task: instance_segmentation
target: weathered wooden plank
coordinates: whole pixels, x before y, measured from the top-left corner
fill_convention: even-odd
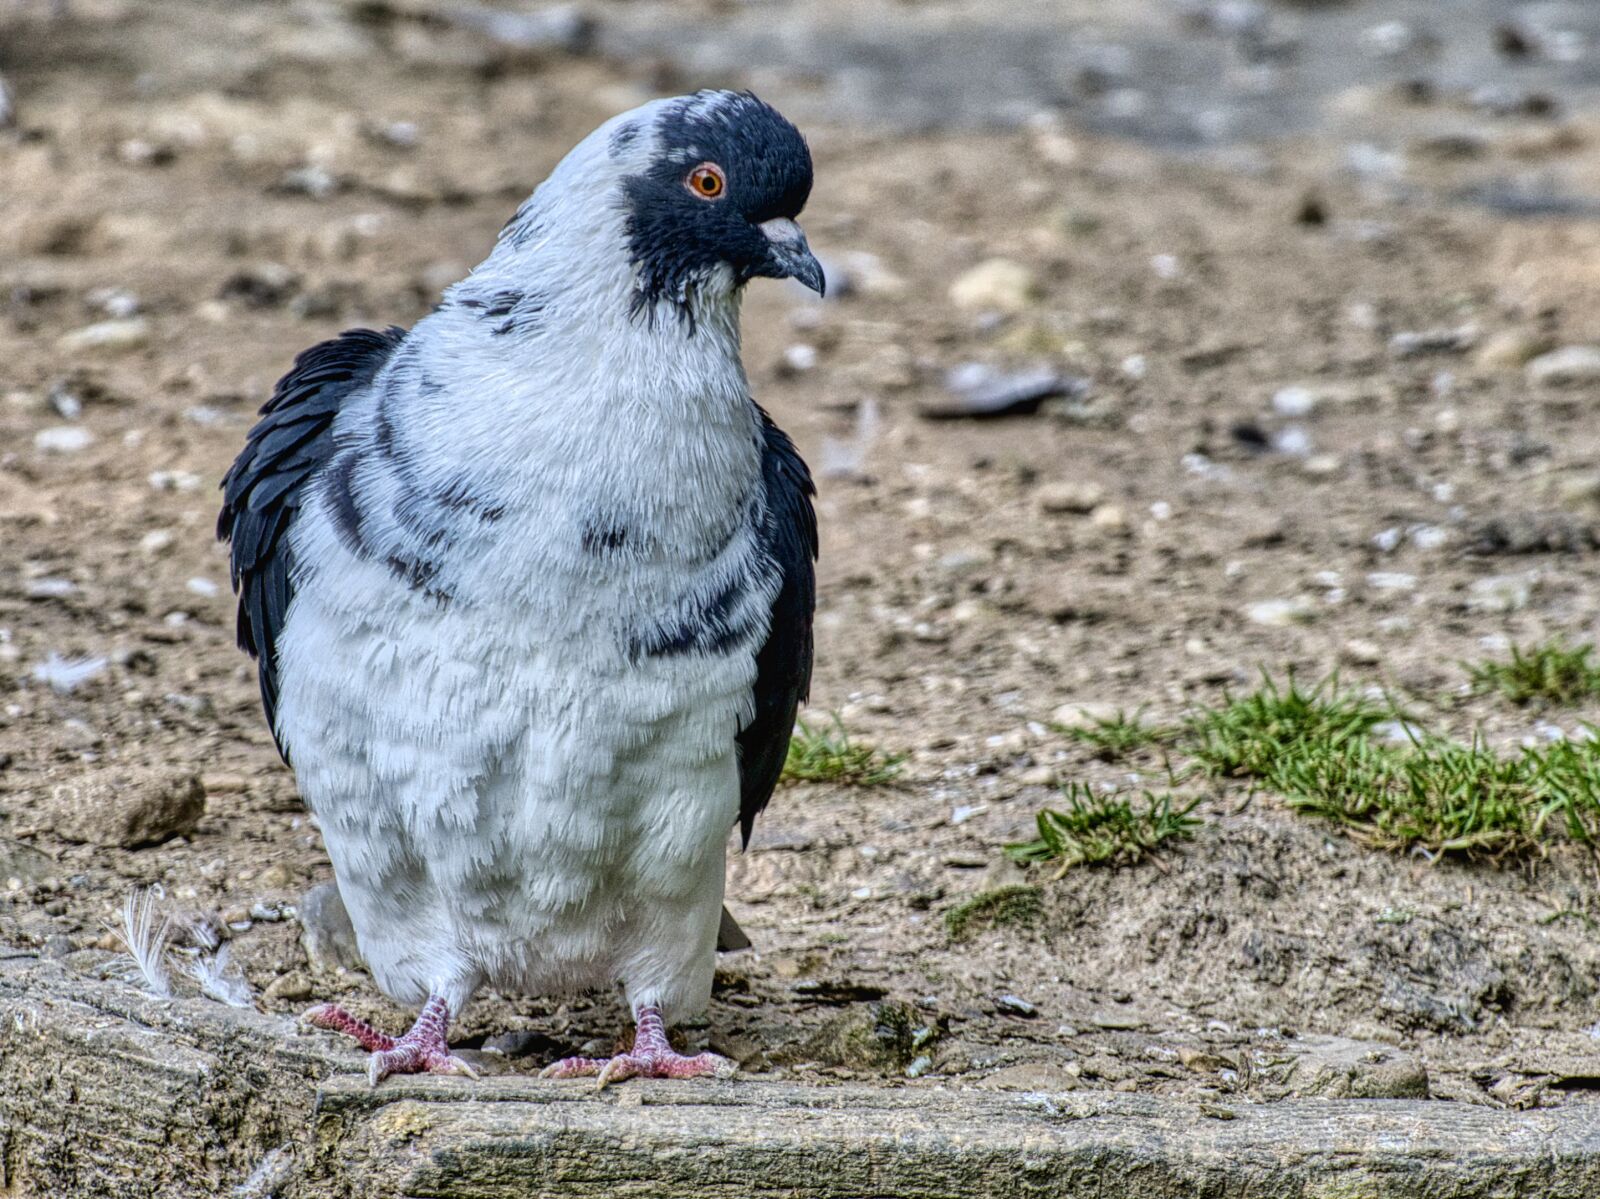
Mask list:
[[[1520,1114],[1428,1101],[1308,1101],[1215,1107],[1111,1094],[1002,1095],[960,1090],[811,1089],[750,1081],[698,1087],[645,1082],[599,1096],[583,1084],[497,1079],[476,1086],[453,1080],[411,1080],[375,1093],[346,1078],[330,1079],[319,1100],[319,1118],[337,1128],[330,1170],[345,1180],[346,1194],[481,1199],[594,1197],[723,1199],[772,1194],[812,1199],[967,1199],[1092,1195],[1104,1199],[1326,1197],[1593,1199],[1600,1194],[1600,1111],[1588,1105]]]
[[[1012,1094],[929,1088],[812,1088],[750,1080],[694,1085],[634,1081],[600,1094],[587,1082],[545,1082],[522,1075],[481,1079],[391,1079],[375,1091],[350,1071],[361,1059],[328,1037],[300,1035],[290,1021],[199,1000],[166,1000],[32,958],[0,961],[0,1189],[14,1197],[155,1199],[228,1196],[262,1166],[247,1199],[588,1199],[740,1199],[780,1195],[804,1199],[991,1199],[1095,1196],[1100,1199],[1591,1199],[1600,1196],[1600,1107],[1575,1102],[1559,1109],[1513,1112],[1426,1101],[1312,1101],[1214,1106],[1104,1093]]]

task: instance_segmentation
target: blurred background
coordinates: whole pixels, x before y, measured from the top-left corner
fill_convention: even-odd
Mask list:
[[[653,96],[709,85],[752,87],[804,128],[818,167],[806,228],[829,273],[828,300],[759,280],[746,300],[746,358],[756,395],[795,436],[819,477],[824,549],[812,723],[749,853],[730,862],[730,905],[757,949],[725,960],[705,1038],[753,1071],[1044,1088],[1434,1096],[1495,1105],[1582,1102],[1595,1075],[1600,770],[1586,746],[1600,680],[1583,649],[1595,634],[1600,494],[1600,6],[1583,0],[849,0],[594,0],[570,6],[472,0],[0,0],[0,780],[0,940],[89,973],[127,969],[112,923],[130,888],[153,888],[188,962],[229,947],[234,998],[283,1014],[331,998],[393,1023],[341,931],[326,856],[262,725],[252,667],[234,647],[226,556],[212,538],[220,477],[293,353],[348,326],[410,324],[486,253],[503,221],[568,148],[603,119]],[[618,1016],[605,996],[577,1005],[492,996],[468,1012],[468,1048],[517,1069],[610,1035]],[[1281,771],[1289,727],[1305,771]],[[1361,764],[1335,755],[1353,729]]]

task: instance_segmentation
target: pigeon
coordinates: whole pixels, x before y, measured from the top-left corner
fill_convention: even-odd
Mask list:
[[[488,257],[410,329],[352,330],[303,352],[277,386],[224,480],[218,536],[229,542],[240,646],[256,658],[265,717],[322,834],[361,952],[382,992],[420,1014],[407,1034],[391,1038],[332,1004],[310,1009],[309,1023],[349,1034],[368,1051],[372,1084],[393,1073],[473,1073],[447,1044],[448,1027],[480,987],[551,996],[620,985],[636,1024],[631,1051],[607,1059],[567,1058],[544,1071],[550,1077],[728,1077],[736,1067],[716,1053],[678,1054],[666,1029],[709,1005],[731,827],[748,836],[778,782],[812,669],[817,533],[811,476],[793,443],[755,402],[740,357],[740,297],[752,278],[789,278],[822,295],[825,275],[796,220],[812,189],[812,156],[797,128],[751,92],[709,91],[647,103],[606,122],[572,149],[505,225]]]

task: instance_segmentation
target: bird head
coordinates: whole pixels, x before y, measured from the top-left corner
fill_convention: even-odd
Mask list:
[[[705,91],[664,104],[649,115],[653,143],[643,169],[624,180],[628,238],[642,305],[681,291],[684,286],[740,286],[753,277],[794,278],[821,295],[825,286],[824,274],[796,221],[812,189],[812,164],[808,147],[796,127],[751,93]]]
[[[608,121],[576,147],[510,223],[501,241],[539,243],[551,228],[569,229],[598,222],[619,232],[626,252],[633,314],[651,313],[665,301],[687,316],[690,304],[734,296],[752,277],[793,278],[822,295],[825,275],[796,220],[812,189],[812,161],[800,132],[773,108],[748,92],[703,91],[687,96],[654,101]],[[588,218],[554,220],[551,205],[588,204]],[[605,184],[606,197],[596,196],[596,184]],[[610,241],[597,225],[597,242]]]

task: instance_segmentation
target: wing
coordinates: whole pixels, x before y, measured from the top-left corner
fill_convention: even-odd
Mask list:
[[[816,492],[808,470],[788,436],[763,412],[763,475],[767,496],[766,514],[761,534],[767,552],[781,570],[782,584],[773,603],[768,637],[757,656],[754,718],[739,734],[741,790],[740,829],[747,845],[756,816],[764,809],[781,775],[800,702],[807,697],[812,672],[815,593],[815,561],[818,551],[818,535],[812,497]]]
[[[223,479],[224,500],[217,527],[218,538],[231,543],[231,578],[238,597],[237,637],[239,646],[257,659],[264,710],[275,737],[277,696],[276,645],[293,592],[293,576],[287,532],[301,505],[305,484],[333,454],[332,421],[346,397],[368,384],[406,335],[404,330],[392,327],[385,331],[351,330],[302,352],[275,388],[245,446]]]

